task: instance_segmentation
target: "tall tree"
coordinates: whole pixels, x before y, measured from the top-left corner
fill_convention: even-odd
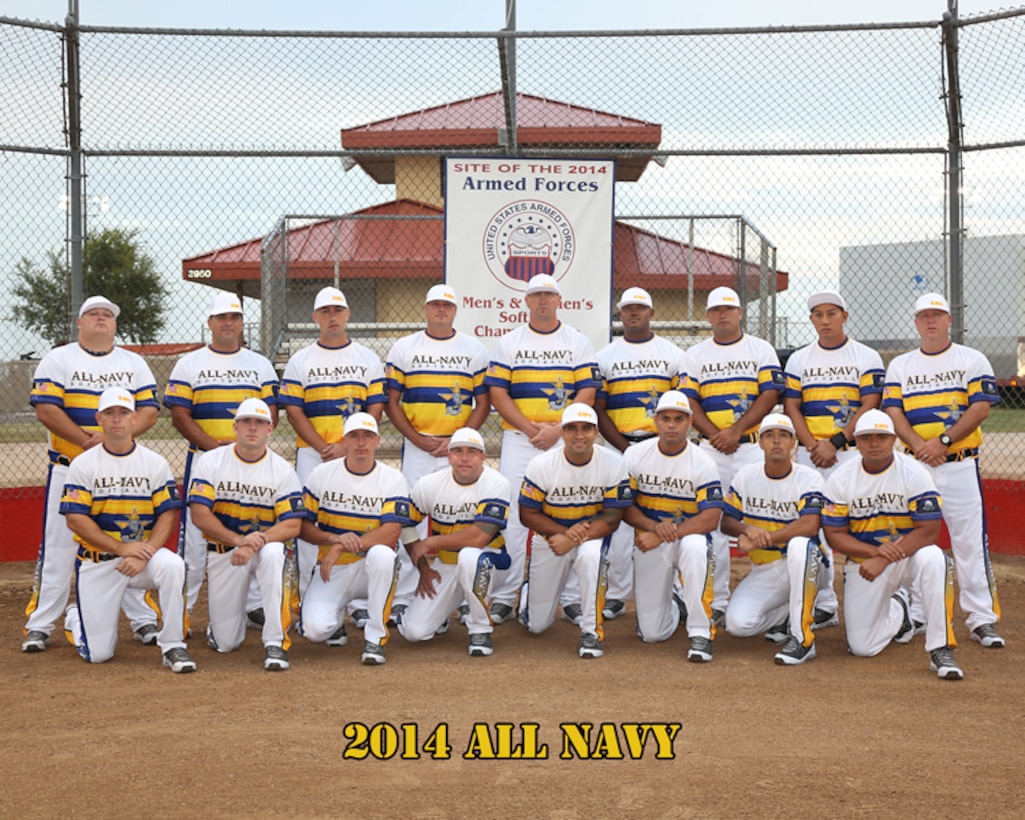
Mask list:
[[[118,320],[118,336],[123,339],[144,344],[154,342],[164,326],[163,311],[168,291],[161,281],[152,258],[142,251],[134,230],[114,228],[88,233],[83,249],[83,296],[103,295],[115,302],[122,310]],[[14,269],[15,286],[12,290],[16,300],[10,317],[23,328],[39,334],[54,345],[76,338],[75,325],[70,313],[70,271],[63,254],[49,250],[45,268],[24,257]]]

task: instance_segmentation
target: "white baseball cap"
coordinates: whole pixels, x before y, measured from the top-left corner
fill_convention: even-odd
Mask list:
[[[764,433],[773,429],[785,431],[789,433],[793,436],[797,435],[792,421],[787,415],[780,413],[768,413],[762,420],[759,426],[758,433],[759,437]]]
[[[921,312],[929,310],[939,310],[949,314],[951,313],[948,301],[944,296],[938,293],[927,293],[922,295],[916,300],[913,313],[916,317]]]
[[[667,410],[677,410],[692,416],[692,409],[686,395],[679,391],[675,390],[669,390],[661,395],[656,406],[655,413],[657,414],[662,411]]]
[[[877,409],[871,409],[862,414],[858,419],[854,434],[856,436],[868,434],[882,434],[895,435],[894,427],[891,419],[889,415],[882,411]]]
[[[565,426],[568,424],[577,422],[588,423],[597,426],[598,422],[597,415],[593,408],[588,405],[581,403],[573,403],[563,411],[560,422],[560,426]]]
[[[80,319],[89,310],[97,308],[105,308],[111,311],[116,320],[120,313],[120,308],[114,303],[105,297],[97,295],[87,298],[82,304],[78,315]]]
[[[346,436],[353,432],[363,430],[369,431],[375,434],[379,434],[378,426],[377,422],[373,416],[364,412],[358,412],[349,416],[345,421],[343,429],[343,436]]]
[[[425,304],[434,301],[441,301],[448,302],[454,305],[458,305],[455,292],[451,287],[445,284],[440,284],[431,287],[428,291],[425,300]]]
[[[472,428],[464,427],[455,431],[450,438],[448,445],[449,450],[459,446],[463,446],[472,447],[485,452],[485,446],[484,441],[480,433]]]
[[[244,400],[239,406],[235,414],[235,420],[239,420],[247,418],[255,418],[269,422],[272,422],[272,416],[268,405],[262,400],[258,398],[252,397]]]
[[[715,307],[724,306],[740,308],[741,306],[739,295],[732,288],[726,287],[717,287],[709,293],[706,306],[706,310],[710,310]]]
[[[834,291],[823,291],[812,295],[808,297],[807,304],[809,311],[821,305],[837,305],[843,312],[847,310],[846,304],[844,298],[838,293]]]
[[[314,305],[314,310],[333,305],[348,309],[346,298],[341,290],[330,286],[321,289],[317,294]]]
[[[627,305],[643,305],[653,309],[653,302],[649,293],[645,290],[639,287],[632,287],[625,290],[617,304],[617,308],[621,309]]]
[[[102,392],[100,396],[97,411],[101,412],[115,406],[122,407],[134,412],[135,410],[135,402],[131,392],[122,387],[109,387]]]
[[[241,301],[239,297],[233,294],[223,291],[216,294],[211,301],[208,310],[208,317],[226,314],[241,314],[243,311]]]
[[[561,293],[557,280],[553,276],[546,274],[537,274],[529,280],[525,293],[530,294],[544,291],[553,292],[557,294]]]

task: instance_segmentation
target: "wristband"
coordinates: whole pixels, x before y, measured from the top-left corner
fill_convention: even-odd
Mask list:
[[[842,431],[831,436],[829,440],[835,449],[839,450],[846,446],[848,440]]]

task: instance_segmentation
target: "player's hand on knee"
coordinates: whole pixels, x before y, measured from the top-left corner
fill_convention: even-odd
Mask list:
[[[885,556],[877,556],[865,560],[860,566],[859,573],[862,577],[869,581],[873,581],[883,572],[890,562]]]
[[[147,560],[135,557],[125,557],[119,564],[117,568],[118,572],[128,577],[133,577],[139,574],[146,566]]]

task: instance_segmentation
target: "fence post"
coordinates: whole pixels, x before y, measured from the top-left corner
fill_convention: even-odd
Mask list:
[[[952,325],[951,334],[953,341],[964,344],[964,295],[963,248],[962,135],[961,104],[958,63],[958,15],[957,0],[948,0],[948,11],[943,16],[942,26],[947,70],[947,87],[945,91],[947,99],[948,137],[947,172],[949,219],[949,298],[952,315]]]
[[[65,20],[65,41],[67,65],[67,97],[69,154],[68,163],[68,212],[69,216],[68,237],[71,276],[70,289],[71,300],[68,326],[73,337],[79,309],[84,299],[83,282],[83,245],[84,237],[83,222],[84,216],[81,134],[81,101],[78,16],[78,0],[69,0],[69,12]]]

